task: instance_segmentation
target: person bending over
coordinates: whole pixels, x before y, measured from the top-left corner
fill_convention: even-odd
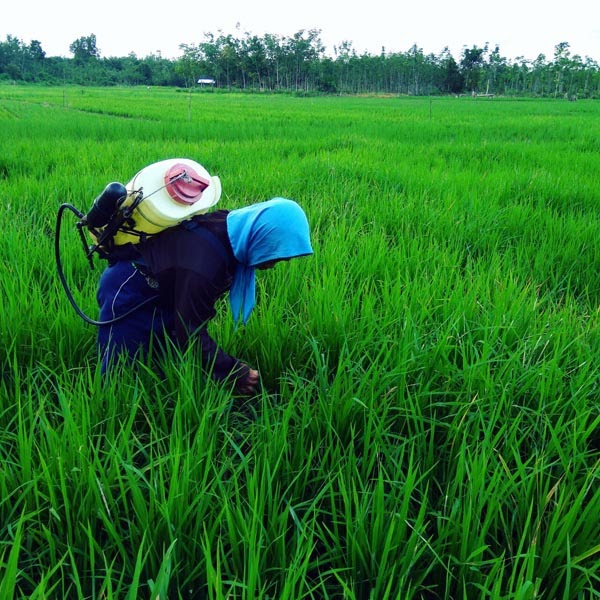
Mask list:
[[[233,321],[246,323],[255,305],[255,269],[271,268],[278,262],[312,254],[309,227],[305,213],[296,202],[281,197],[234,210],[220,210],[193,217],[179,225],[163,231],[138,244],[128,244],[114,253],[101,277],[97,294],[101,321],[110,321],[146,300],[142,307],[123,319],[100,326],[97,340],[102,362],[102,372],[106,374],[122,353],[132,358],[138,353],[145,355],[151,347],[159,349],[167,338],[183,351],[194,339],[200,346],[203,367],[211,371],[213,378],[219,381],[232,381],[238,393],[249,394],[256,391],[259,380],[258,371],[219,348],[207,331],[207,324],[216,315],[215,302],[228,292]]]

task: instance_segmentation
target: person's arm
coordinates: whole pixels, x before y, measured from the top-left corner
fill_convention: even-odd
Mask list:
[[[179,270],[175,278],[173,294],[174,299],[175,329],[175,336],[178,343],[181,347],[186,347],[192,339],[200,345],[203,367],[211,371],[214,379],[221,381],[229,378],[241,384],[247,380],[251,370],[246,364],[222,350],[208,333],[207,324],[215,315],[215,303],[223,294],[223,290],[217,289],[211,280],[191,270]]]

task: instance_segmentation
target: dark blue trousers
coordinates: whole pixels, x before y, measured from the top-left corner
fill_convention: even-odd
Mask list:
[[[124,314],[147,299],[149,302],[123,319],[111,324],[99,326],[97,341],[102,363],[102,372],[105,373],[116,360],[124,354],[131,358],[147,355],[151,348],[161,348],[172,329],[174,317],[172,313],[161,308],[158,298],[158,290],[152,279],[146,277],[128,261],[121,261],[107,267],[101,277],[97,294],[97,299],[100,309],[99,321],[107,321]]]

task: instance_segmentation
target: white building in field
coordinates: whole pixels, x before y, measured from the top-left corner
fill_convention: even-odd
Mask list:
[[[205,85],[209,85],[213,86],[217,83],[214,79],[210,78],[200,78],[197,80],[197,84],[204,86]]]

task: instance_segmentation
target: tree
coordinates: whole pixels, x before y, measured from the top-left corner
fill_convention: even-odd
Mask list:
[[[570,44],[567,42],[561,42],[555,46],[554,62],[555,84],[554,96],[564,93],[564,81],[569,70],[571,62],[570,59]]]
[[[198,78],[198,75],[205,63],[203,51],[198,46],[182,44],[179,49],[183,51],[183,54],[177,62],[175,66],[175,72],[180,75],[184,79],[186,87],[193,87]],[[207,73],[204,75],[213,75],[213,73]]]
[[[464,90],[465,80],[459,69],[458,65],[447,47],[446,47],[440,57],[439,62],[441,69],[441,87],[443,91],[454,94],[459,94]]]
[[[600,98],[600,67],[596,61],[571,54],[569,43],[563,42],[556,45],[553,61],[540,54],[534,62],[521,57],[509,61],[501,55],[497,45],[490,54],[487,47],[464,47],[458,63],[446,47],[440,55],[426,54],[415,44],[406,52],[387,53],[383,47],[378,54],[357,54],[349,40],[334,47],[334,58],[326,56],[319,30],[301,30],[290,37],[268,34],[258,36],[245,32],[243,36],[205,33],[203,41],[196,45],[179,45],[182,55],[175,61],[164,59],[159,53],[140,59],[133,53],[126,57],[101,58],[94,34],[76,39],[70,46],[73,58],[47,57],[38,39],[27,44],[10,34],[0,45],[0,79],[5,80],[88,85],[150,85],[195,87],[199,78],[212,78],[220,87],[331,93],[457,94],[466,91],[517,95],[531,94],[539,96]]]
[[[507,71],[507,60],[501,56],[500,51],[498,46],[496,46],[489,56],[488,59],[487,65],[485,65],[486,87],[491,93],[502,93],[504,90],[505,79]]]
[[[245,39],[241,42],[240,49],[240,56],[243,70],[245,73],[244,80],[248,79],[253,84],[257,84],[259,88],[266,87],[267,73],[268,73],[267,64],[267,55],[266,48],[261,38],[247,33]]]
[[[280,87],[280,83],[281,67],[283,59],[283,53],[281,39],[279,36],[271,34],[266,34],[264,37],[264,44],[268,68],[271,81],[270,85],[271,89],[276,89]]]
[[[352,42],[348,40],[343,40],[338,46],[334,46],[335,62],[339,79],[338,82],[338,88],[340,91],[344,91],[348,89],[350,78],[350,60],[356,54],[352,46]]]
[[[44,60],[46,54],[42,47],[41,43],[37,40],[32,40],[29,47],[29,54],[32,60],[39,61]]]
[[[97,47],[95,34],[91,34],[88,36],[84,36],[79,38],[70,44],[69,49],[74,56],[75,62],[82,64],[88,63],[91,60],[97,59],[100,57],[100,53]]]
[[[285,48],[288,61],[288,67],[293,74],[294,86],[296,90],[308,88],[311,63],[320,58],[324,52],[324,47],[320,38],[320,30],[310,29],[305,36],[305,31],[301,30],[295,33],[292,38],[288,38]]]
[[[7,35],[5,42],[0,44],[0,72],[13,79],[21,79],[23,75],[23,70],[22,66],[23,60],[23,42],[14,36]]]
[[[473,92],[477,91],[481,77],[482,71],[484,64],[484,56],[487,51],[487,45],[484,49],[474,46],[470,49],[464,48],[460,64],[462,73],[465,79],[465,84],[467,89]]]

